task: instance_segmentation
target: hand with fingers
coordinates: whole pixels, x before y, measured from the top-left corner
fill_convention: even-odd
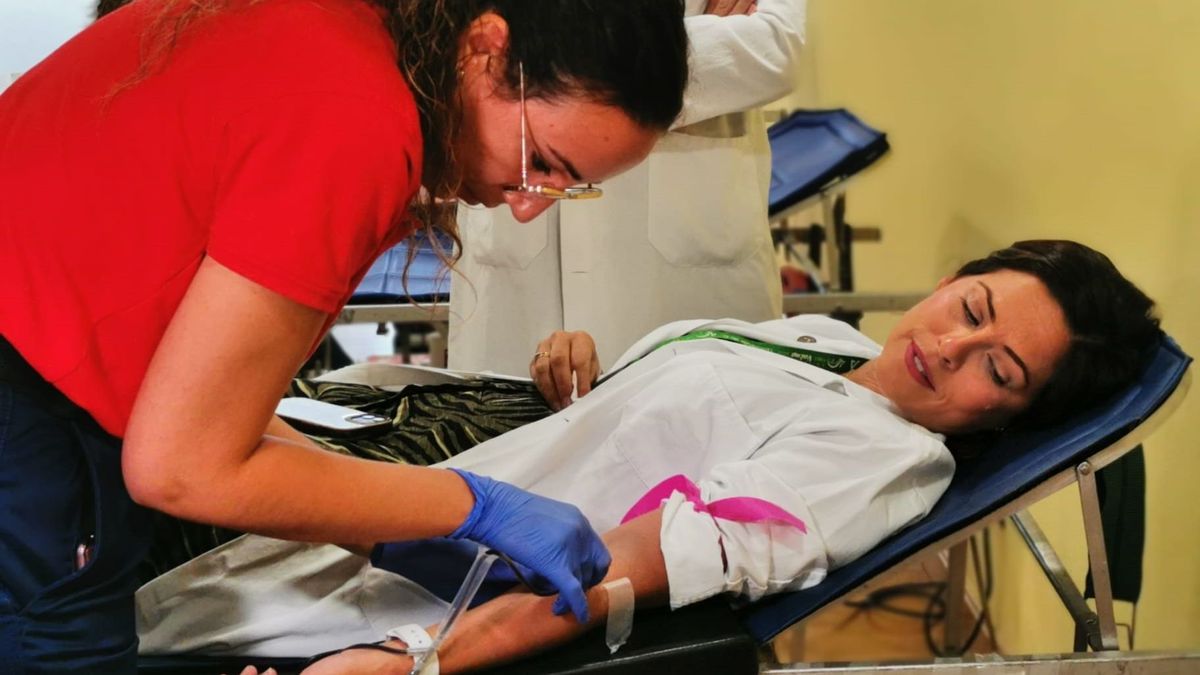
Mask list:
[[[757,0],[708,0],[704,13],[723,17],[727,16],[744,15],[752,15],[757,9]]]
[[[533,589],[553,588],[559,593],[552,609],[556,615],[571,611],[581,624],[588,621],[588,606],[584,591],[603,579],[612,560],[608,550],[582,513],[575,506],[527,492],[507,483],[459,469],[452,468],[467,484],[475,498],[475,503],[467,519],[449,538],[474,541],[505,554],[527,571],[526,577]]]
[[[588,333],[581,331],[556,331],[538,343],[536,351],[530,363],[530,376],[551,408],[558,412],[572,403],[572,391],[580,398],[589,392],[601,372],[595,342]]]

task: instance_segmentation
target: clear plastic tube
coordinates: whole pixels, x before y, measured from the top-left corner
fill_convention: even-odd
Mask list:
[[[480,547],[473,562],[451,604],[445,619],[440,625],[436,633],[431,639],[431,643],[428,649],[414,655],[414,660],[410,675],[417,675],[431,654],[435,654],[459,617],[469,607],[497,556],[484,548]]]

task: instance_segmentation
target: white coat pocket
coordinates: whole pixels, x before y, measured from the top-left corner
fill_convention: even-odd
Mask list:
[[[648,237],[655,250],[670,264],[682,267],[716,267],[736,264],[753,254],[768,235],[765,191],[759,179],[761,174],[760,159],[769,164],[769,157],[756,157],[754,146],[747,137],[715,138],[669,133],[659,143],[649,158],[651,198],[648,215]]]
[[[741,415],[716,371],[698,354],[676,356],[669,367],[656,372],[656,381],[631,398],[623,408],[620,423],[611,438],[617,450],[635,470],[647,489],[676,474],[684,474],[694,481],[700,481],[711,468],[725,462],[742,460],[750,456],[759,444],[759,440]]]

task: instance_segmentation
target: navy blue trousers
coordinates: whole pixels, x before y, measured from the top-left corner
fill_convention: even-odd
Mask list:
[[[64,413],[61,405],[47,405],[45,397],[0,379],[0,675],[32,673],[134,673],[137,647],[133,599],[137,583],[134,569],[146,552],[150,539],[150,512],[132,502],[123,483],[120,462],[121,441],[106,433],[82,411]],[[93,542],[90,560],[80,568],[76,553],[79,545]]]

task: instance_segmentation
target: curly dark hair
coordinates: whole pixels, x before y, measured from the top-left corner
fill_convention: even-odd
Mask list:
[[[1063,240],[1022,241],[965,264],[956,273],[956,277],[978,275],[1005,269],[1031,274],[1042,282],[1063,311],[1070,334],[1070,343],[1047,383],[1028,408],[1010,422],[1010,427],[1043,427],[1098,404],[1133,382],[1145,367],[1162,337],[1159,320],[1155,314],[1155,303],[1120,273],[1108,257],[1082,244]]]

